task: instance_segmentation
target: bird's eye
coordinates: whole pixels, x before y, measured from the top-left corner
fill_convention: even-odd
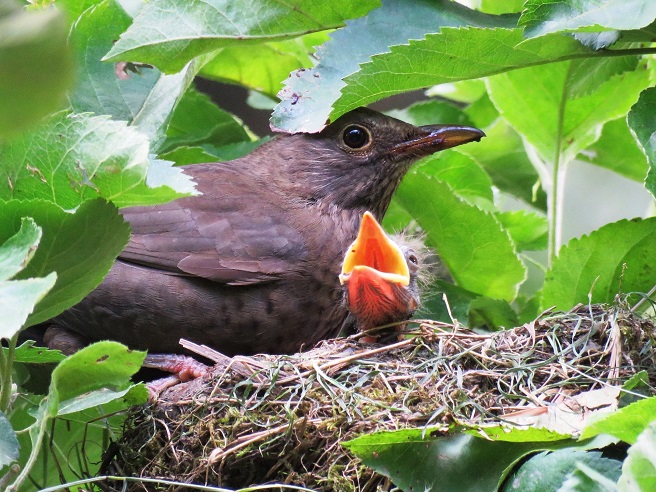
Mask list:
[[[408,257],[408,261],[413,264],[416,265],[418,264],[418,259],[416,255],[412,254],[411,253]]]
[[[366,129],[360,126],[355,125],[351,125],[346,128],[343,133],[343,141],[349,148],[354,149],[360,149],[368,145],[371,139],[370,134]]]

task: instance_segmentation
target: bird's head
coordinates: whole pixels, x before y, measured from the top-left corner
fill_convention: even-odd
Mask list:
[[[415,126],[366,108],[359,108],[342,116],[317,134],[297,134],[289,137],[287,154],[303,148],[303,155],[290,156],[288,160],[293,161],[295,179],[299,180],[299,186],[304,186],[310,199],[334,203],[343,208],[370,210],[377,219],[381,220],[394,192],[411,165],[421,158],[442,150],[481,139],[484,135],[482,131],[472,127],[452,125]]]

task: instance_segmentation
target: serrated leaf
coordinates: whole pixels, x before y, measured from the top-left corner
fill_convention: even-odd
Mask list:
[[[656,278],[656,250],[652,247],[656,239],[656,217],[643,220],[637,219],[620,221],[608,224],[586,236],[574,239],[561,248],[551,267],[546,274],[544,286],[541,293],[541,310],[555,305],[557,309],[566,310],[580,302],[588,303],[588,293],[592,292],[592,303],[610,303],[619,292],[646,292],[654,285]]]
[[[32,218],[22,218],[19,231],[0,245],[0,281],[8,280],[22,270],[29,263],[35,252],[41,238],[42,232],[41,228],[37,226]]]
[[[609,122],[604,125],[599,140],[579,155],[577,159],[585,161],[610,170],[635,181],[643,182],[646,178],[649,167],[646,157],[627,125],[626,116]]]
[[[407,175],[396,194],[396,201],[410,213],[426,232],[426,243],[435,248],[458,285],[472,292],[498,299],[512,300],[517,294],[518,287],[525,277],[525,268],[517,256],[510,238],[492,214],[487,213],[457,197],[448,185],[422,173]]]
[[[652,87],[642,92],[639,99],[631,109],[627,117],[628,124],[647,158],[649,169],[645,183],[645,187],[656,197],[656,88]]]
[[[3,412],[0,412],[0,469],[14,462],[19,458],[20,448],[16,434],[10,423]]]
[[[313,65],[313,60],[310,56],[314,49],[328,39],[327,32],[319,32],[284,41],[267,43],[255,45],[239,45],[222,48],[202,69],[200,75],[204,77],[225,82],[236,83],[274,98],[282,87],[282,83],[293,70],[304,67],[309,67]]]
[[[534,37],[561,31],[567,31],[592,32],[607,29],[630,30],[643,28],[653,22],[656,17],[656,4],[650,0],[557,0],[553,1],[535,0],[526,0],[519,25],[526,26],[526,37]]]
[[[618,438],[627,443],[633,444],[637,441],[638,437],[656,418],[656,397],[652,397],[639,400],[616,411],[606,416],[599,420],[593,422],[584,428],[581,434],[581,439],[586,439],[601,434],[608,434]]]
[[[36,324],[58,314],[77,303],[96,287],[109,270],[116,257],[127,243],[129,236],[129,226],[118,213],[117,208],[100,199],[83,202],[74,213],[68,213],[50,202],[37,200],[0,202],[0,242],[12,235],[19,229],[22,217],[31,216],[44,232],[36,253],[25,269],[20,272],[17,278],[44,277],[52,272],[57,272],[57,283],[45,298],[40,302],[28,321],[28,325]]]
[[[0,146],[0,155],[3,165],[0,169],[0,179],[9,185],[0,188],[0,199],[19,198],[24,199],[43,198],[54,202],[64,208],[73,208],[84,200],[100,196],[121,206],[125,205],[122,195],[130,193],[144,181],[149,170],[149,142],[143,135],[123,122],[113,121],[107,116],[92,116],[88,114],[71,114],[63,112],[54,115],[36,129]],[[171,198],[170,190],[161,190],[143,187],[144,204],[167,201]],[[189,178],[182,175],[177,179],[183,184],[176,189],[175,197],[184,196],[189,189]],[[173,186],[175,180],[168,180]],[[130,204],[135,204],[132,198]]]
[[[522,36],[522,29],[515,28],[516,16],[496,16],[473,11],[451,1],[414,2],[408,0],[387,3],[367,16],[367,23],[356,21],[348,22],[346,28],[336,32],[317,54],[321,61],[314,69],[295,74],[288,79],[285,89],[279,94],[282,100],[272,116],[272,125],[289,132],[303,131],[316,132],[345,112],[387,96],[442,83],[481,77],[539,63],[547,63],[591,52],[574,39],[558,35],[547,36],[541,39],[525,41]]]
[[[145,357],[145,352],[134,351],[119,343],[110,341],[104,341],[95,343],[84,348],[62,361],[53,371],[49,395],[49,404],[51,411],[68,400],[79,398],[88,393],[104,389],[109,389],[115,392],[119,392],[130,386],[130,377],[139,370]],[[52,418],[58,414],[58,412],[49,414]]]
[[[614,76],[602,84],[591,94],[573,99],[566,97],[571,83],[572,62],[563,62],[517,70],[492,77],[487,80],[490,97],[502,115],[537,151],[544,162],[552,163],[557,152],[561,162],[569,162],[580,152],[598,139],[604,123],[624,115],[637,99],[639,94],[649,83],[649,74],[645,69]]]
[[[68,27],[64,15],[53,8],[28,11],[12,0],[0,0],[0,91],[0,139],[16,135],[62,105],[65,99],[65,93],[73,83],[74,73],[71,53],[67,44]]]
[[[559,491],[570,475],[576,471],[578,464],[582,463],[594,470],[615,481],[619,478],[622,462],[603,457],[601,452],[591,451],[583,451],[576,449],[561,449],[549,453],[544,452],[532,457],[520,467],[518,471],[511,476],[503,490],[504,492],[521,491],[538,491],[542,490]]]
[[[50,350],[46,348],[34,346],[34,340],[28,340],[15,348],[14,355],[14,361],[18,363],[36,364],[58,363],[66,357],[58,350]]]
[[[345,20],[361,16],[380,4],[378,0],[369,0],[362,2],[350,2],[342,0],[323,4],[308,0],[294,0],[287,2],[279,2],[272,0],[243,0],[239,1],[223,0],[189,0],[183,4],[173,0],[155,0],[144,5],[131,26],[120,38],[104,59],[114,61],[137,61],[153,64],[168,73],[177,72],[190,60],[201,54],[234,44],[247,42],[258,43],[294,38],[309,33],[339,27]]]
[[[585,96],[591,94],[602,84],[612,77],[622,73],[635,70],[639,61],[639,57],[626,56],[622,57],[612,57],[600,59],[596,58],[589,58],[572,61],[569,78],[568,97],[575,98]]]

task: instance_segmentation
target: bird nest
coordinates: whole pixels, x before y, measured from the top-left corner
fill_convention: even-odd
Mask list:
[[[113,459],[103,473],[236,488],[267,482],[293,484],[319,490],[388,490],[394,487],[387,479],[366,467],[340,444],[361,435],[378,431],[439,425],[456,421],[478,424],[495,421],[519,411],[538,408],[606,385],[620,385],[639,370],[647,370],[652,384],[656,379],[654,363],[654,323],[618,306],[579,306],[568,313],[547,312],[534,321],[511,330],[482,334],[455,325],[426,321],[409,322],[405,338],[386,345],[363,344],[355,337],[325,341],[311,351],[287,356],[221,357],[209,376],[172,388],[163,394],[156,405],[135,409],[126,421],[126,428]],[[161,490],[167,488],[143,482],[133,486],[134,490]],[[171,491],[185,488],[170,486]]]

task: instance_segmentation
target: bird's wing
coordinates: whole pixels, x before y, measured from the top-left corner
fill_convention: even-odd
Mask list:
[[[196,165],[186,170],[196,178],[202,195],[178,200],[154,207],[135,207],[123,209],[122,213],[132,226],[132,239],[119,257],[123,260],[166,271],[172,274],[196,276],[231,285],[245,285],[277,280],[301,261],[307,253],[303,236],[289,219],[288,205],[270,190],[257,188],[252,181],[237,173],[228,171],[222,166],[212,171],[212,165]]]

